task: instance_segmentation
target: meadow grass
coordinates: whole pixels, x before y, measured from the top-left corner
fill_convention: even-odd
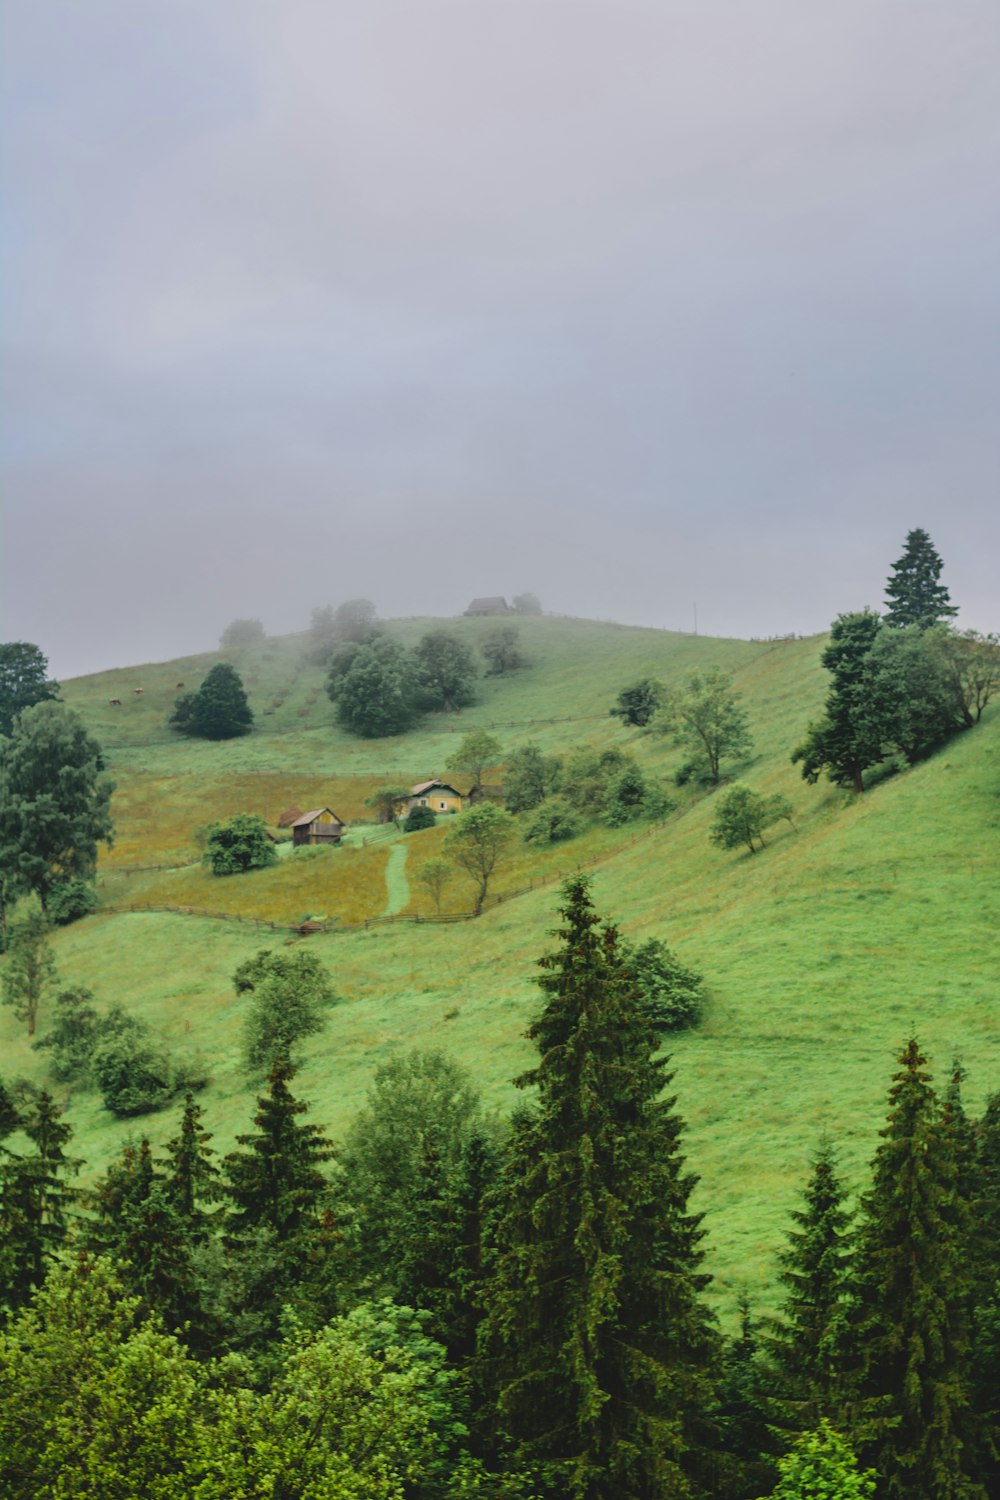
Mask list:
[[[316,1120],[339,1136],[359,1108],[376,1065],[399,1046],[443,1046],[470,1068],[490,1108],[507,1111],[518,1095],[511,1082],[532,1060],[523,1030],[539,1004],[534,978],[556,922],[557,876],[592,858],[594,901],[630,938],[661,937],[705,976],[710,1000],[702,1027],[671,1040],[675,1092],[688,1127],[686,1140],[720,1305],[729,1310],[743,1288],[765,1307],[774,1299],[775,1257],[821,1131],[835,1137],[849,1181],[859,1187],[881,1125],[896,1054],[916,1030],[942,1084],[957,1053],[968,1069],[967,1098],[973,1112],[1000,1086],[1000,895],[997,829],[1000,822],[1000,711],[931,759],[854,800],[828,786],[806,787],[787,757],[826,692],[818,639],[774,644],[727,642],[545,619],[522,624],[531,669],[483,684],[484,701],[459,722],[516,723],[497,732],[505,748],[531,742],[564,754],[584,740],[629,748],[650,773],[669,779],[682,757],[675,746],[606,716],[620,686],[650,672],[675,681],[689,665],[728,665],[745,697],[756,743],[738,774],[759,790],[784,792],[793,801],[795,825],[779,824],[757,855],[721,853],[707,841],[715,795],[683,790],[677,810],[659,827],[613,830],[593,821],[581,837],[559,847],[516,844],[493,886],[500,893],[533,883],[535,888],[467,923],[386,926],[310,937],[341,997],[325,1034],[311,1041],[298,1085]],[[408,911],[427,915],[433,908],[418,879],[423,862],[440,852],[448,823],[383,844],[290,856],[275,869],[221,881],[196,868],[125,878],[111,867],[192,853],[191,831],[211,815],[327,803],[347,817],[380,778],[407,780],[441,772],[455,733],[433,721],[413,735],[388,742],[347,744],[334,727],[257,736],[222,747],[177,740],[145,749],[137,742],[111,751],[120,842],[102,875],[105,902],[174,903],[293,921],[308,913],[377,915],[401,900],[400,866],[409,889]],[[247,1126],[257,1085],[241,1067],[240,1007],[229,978],[242,957],[283,940],[229,923],[154,913],[103,913],[58,933],[55,947],[62,974],[134,1009],[173,1044],[201,1049],[213,1078],[202,1099],[220,1150]],[[131,1129],[162,1141],[176,1125],[169,1112],[126,1127],[110,1118],[91,1094],[76,1092],[66,1101],[76,1149],[94,1173]],[[1,1013],[7,1073],[43,1080],[45,1055],[32,1052],[9,1012]],[[472,888],[457,875],[441,903],[445,912],[469,909]],[[267,665],[291,673],[297,647],[285,643]],[[166,664],[163,680],[183,680],[176,664]],[[429,622],[405,622],[414,639]]]

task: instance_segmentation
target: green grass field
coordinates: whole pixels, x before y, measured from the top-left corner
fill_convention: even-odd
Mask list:
[[[212,1075],[202,1100],[221,1150],[247,1125],[256,1088],[240,1067],[238,1002],[229,976],[247,954],[287,939],[255,928],[254,919],[293,923],[310,914],[331,918],[333,930],[307,939],[328,965],[341,998],[325,1035],[313,1040],[298,1084],[316,1119],[339,1135],[360,1105],[376,1064],[401,1045],[446,1047],[471,1070],[491,1106],[506,1111],[516,1095],[510,1081],[531,1058],[522,1032],[538,1001],[532,975],[554,924],[559,875],[591,860],[597,905],[631,937],[661,936],[706,976],[711,1001],[704,1025],[673,1045],[674,1089],[689,1127],[687,1144],[720,1304],[728,1310],[743,1287],[765,1304],[772,1293],[775,1258],[811,1152],[824,1129],[838,1140],[848,1178],[859,1184],[881,1126],[893,1060],[911,1031],[919,1033],[942,1083],[957,1053],[968,1070],[967,1101],[974,1111],[1000,1083],[1000,708],[924,765],[877,786],[858,804],[826,785],[807,787],[787,757],[826,693],[819,638],[770,644],[723,641],[579,621],[539,619],[521,623],[530,668],[507,679],[484,680],[479,704],[390,741],[355,741],[335,728],[320,669],[303,663],[300,637],[229,655],[247,682],[260,731],[218,746],[176,738],[164,727],[179,680],[194,687],[218,655],[101,674],[66,684],[65,695],[105,745],[116,782],[117,843],[100,868],[104,907],[181,905],[242,916],[243,923],[149,911],[106,910],[57,934],[60,974],[137,1011],[174,1044],[200,1051]],[[495,883],[499,893],[534,887],[468,923],[335,928],[387,913],[433,911],[417,879],[422,862],[439,851],[445,827],[364,846],[360,829],[341,850],[284,857],[274,869],[219,881],[197,866],[196,829],[214,818],[255,810],[273,824],[285,807],[329,805],[348,820],[365,817],[364,797],[383,781],[414,781],[441,773],[462,732],[490,725],[507,751],[530,742],[564,754],[584,742],[628,748],[649,771],[669,778],[681,752],[607,715],[618,689],[649,672],[674,683],[690,665],[732,670],[749,712],[756,743],[750,761],[733,769],[758,790],[781,790],[794,801],[795,827],[781,824],[758,855],[723,854],[708,843],[713,797],[690,794],[661,826],[614,830],[596,826],[569,844],[543,849],[521,843]],[[128,1133],[85,1092],[64,1100],[78,1151],[94,1172]],[[6,1075],[44,1080],[44,1054],[32,1053],[9,1011],[0,1012]],[[130,1128],[162,1141],[175,1127],[170,1114],[148,1117]],[[445,891],[443,911],[468,910],[471,892],[456,879]],[[490,622],[462,620],[453,627],[474,640]],[[394,629],[415,640],[430,622],[408,620]],[[132,866],[177,866],[127,875]]]

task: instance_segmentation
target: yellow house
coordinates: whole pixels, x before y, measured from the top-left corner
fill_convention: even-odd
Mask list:
[[[461,812],[463,805],[463,795],[449,784],[435,779],[413,785],[403,810],[408,811],[419,805],[428,807],[436,814]]]

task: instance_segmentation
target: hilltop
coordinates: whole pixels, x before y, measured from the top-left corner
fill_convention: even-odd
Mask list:
[[[755,750],[735,771],[756,788],[792,798],[795,823],[777,829],[760,855],[723,854],[707,842],[713,798],[690,792],[662,825],[593,829],[564,846],[521,845],[495,889],[524,892],[470,922],[333,930],[310,938],[343,996],[326,1034],[312,1042],[298,1084],[316,1119],[338,1135],[361,1102],[375,1065],[397,1046],[437,1046],[453,1052],[470,1068],[488,1100],[505,1111],[516,1097],[510,1081],[530,1059],[522,1031],[537,1002],[533,965],[550,944],[560,873],[592,861],[596,905],[631,938],[661,937],[706,977],[711,1002],[703,1026],[673,1041],[674,1089],[688,1124],[688,1163],[702,1177],[697,1206],[706,1212],[710,1265],[726,1301],[744,1284],[766,1286],[810,1151],[824,1128],[840,1142],[847,1174],[857,1182],[883,1119],[886,1084],[900,1045],[916,1028],[942,1081],[956,1052],[967,1066],[969,1107],[1000,1086],[1000,924],[997,845],[1000,781],[1000,711],[993,704],[976,730],[958,737],[930,760],[853,801],[829,786],[806,787],[787,757],[826,693],[821,637],[768,643],[708,638],[546,617],[519,621],[528,670],[481,682],[478,703],[455,716],[429,716],[417,731],[380,742],[355,740],[336,727],[321,668],[305,661],[303,637],[98,674],[64,684],[64,695],[104,746],[115,781],[116,846],[100,861],[101,912],[56,935],[60,972],[143,1015],[159,1033],[202,1050],[213,1078],[201,1099],[221,1150],[247,1125],[256,1088],[239,1067],[240,1012],[229,977],[247,955],[287,939],[253,924],[151,910],[172,904],[289,925],[312,913],[350,924],[387,912],[427,913],[412,875],[439,846],[444,829],[362,842],[375,830],[359,830],[349,848],[283,860],[274,869],[218,881],[198,867],[197,828],[238,811],[260,812],[272,826],[285,807],[329,805],[348,821],[369,817],[363,801],[379,784],[436,776],[467,729],[487,726],[509,751],[529,743],[564,753],[583,743],[629,749],[645,768],[668,779],[683,758],[669,743],[623,725],[607,713],[620,687],[648,673],[673,684],[693,665],[730,670],[750,715]],[[192,689],[217,660],[231,660],[245,680],[258,727],[250,737],[219,744],[180,739],[165,724],[180,683]],[[128,1132],[89,1093],[65,1099],[76,1151],[97,1171]],[[0,1012],[7,1074],[44,1078],[44,1054],[31,1053],[9,1011]],[[169,1111],[131,1126],[161,1141],[175,1126]],[[460,619],[447,625],[474,643],[494,622]],[[390,627],[409,644],[438,621],[410,620]],[[445,908],[468,908],[468,895],[456,887]]]

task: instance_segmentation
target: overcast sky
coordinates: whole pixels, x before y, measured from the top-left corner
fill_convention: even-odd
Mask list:
[[[78,0],[8,0],[3,45],[3,512],[0,638],[37,641],[60,676],[211,648],[230,618],[258,615],[272,634],[306,627],[312,607],[366,594],[385,615],[459,613],[473,595],[535,591],[549,610],[689,630],[743,636],[824,629],[838,611],[880,604],[886,576],[912,526],[931,532],[965,625],[1000,627],[1000,9],[997,0]]]

